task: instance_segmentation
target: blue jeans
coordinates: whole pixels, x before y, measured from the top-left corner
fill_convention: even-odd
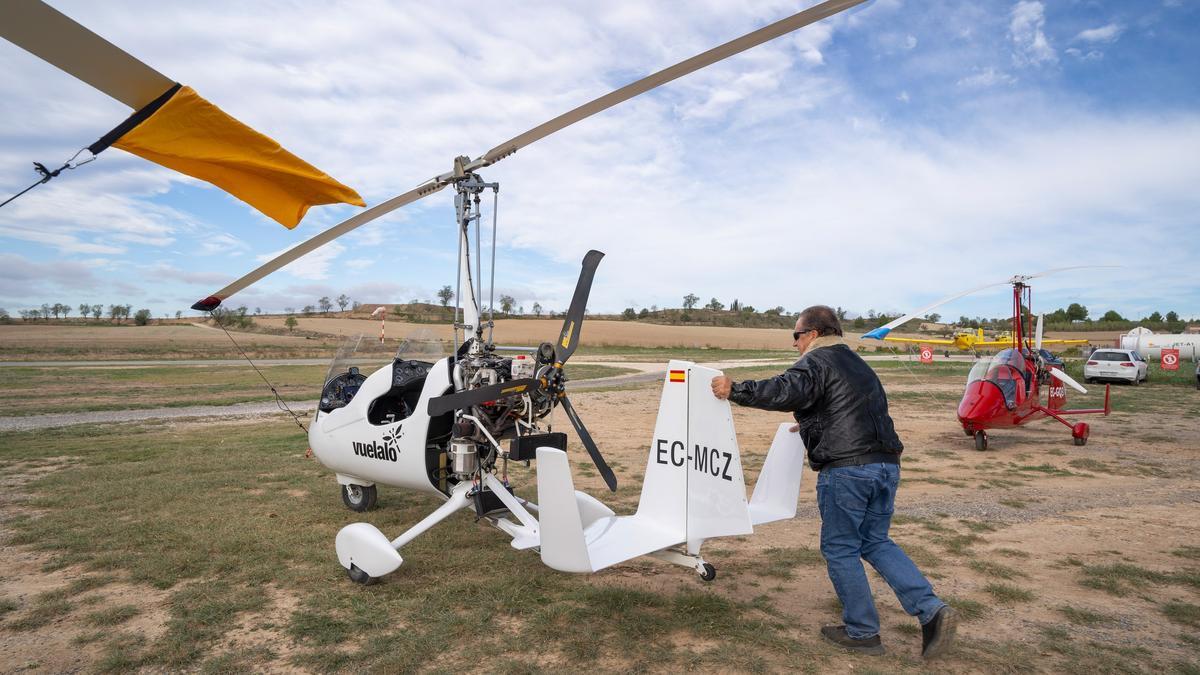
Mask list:
[[[888,535],[901,468],[894,464],[876,463],[867,465],[831,468],[820,471],[817,486],[818,505],[822,520],[821,535],[821,551],[827,563],[828,573],[843,608],[843,618],[847,634],[854,639],[871,638],[879,633],[879,618],[861,559],[867,560],[892,588],[904,610],[924,624],[931,620],[944,603],[935,595],[929,582],[905,553]]]

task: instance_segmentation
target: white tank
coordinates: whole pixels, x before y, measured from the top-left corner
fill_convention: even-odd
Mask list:
[[[1178,348],[1181,359],[1197,360],[1197,354],[1200,354],[1200,334],[1155,334],[1150,330],[1140,326],[1120,336],[1120,347],[1126,349],[1136,349],[1145,359],[1154,361],[1161,359],[1161,350],[1165,348]]]

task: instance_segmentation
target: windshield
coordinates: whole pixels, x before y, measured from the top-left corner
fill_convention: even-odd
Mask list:
[[[347,338],[334,355],[326,375],[326,382],[340,374],[347,372],[350,366],[359,367],[364,373],[368,373],[389,362],[398,359],[434,362],[450,353],[451,347],[448,341],[437,338],[433,331],[427,328],[415,328],[407,335],[400,339],[389,338],[384,341],[375,336],[356,335]]]
[[[1029,382],[1025,367],[1026,363],[1024,358],[1017,349],[1005,349],[998,353],[990,359],[982,359],[975,362],[968,376],[968,383],[981,380],[993,383],[1001,390],[1007,407],[1011,409],[1016,405],[1018,394],[1018,382],[1025,389],[1029,387]]]
[[[1103,361],[1110,361],[1119,362],[1132,360],[1131,356],[1127,353],[1110,351],[1097,351],[1090,357],[1092,360]]]

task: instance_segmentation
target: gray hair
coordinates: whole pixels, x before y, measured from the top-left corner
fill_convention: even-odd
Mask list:
[[[810,330],[817,330],[820,336],[827,336],[831,335],[842,336],[843,332],[835,310],[828,306],[822,305],[813,305],[801,311],[798,317],[803,326]]]

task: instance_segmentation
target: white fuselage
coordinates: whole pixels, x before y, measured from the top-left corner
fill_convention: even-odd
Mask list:
[[[347,406],[327,412],[317,412],[309,429],[309,444],[319,461],[337,474],[339,483],[369,485],[377,483],[439,494],[443,494],[430,476],[427,460],[427,439],[430,423],[427,408],[429,399],[453,390],[448,369],[449,358],[443,358],[432,366],[425,378],[416,407],[406,419],[376,424],[367,419],[371,404],[391,390],[393,381],[393,364],[388,364],[368,376]]]
[[[1120,348],[1136,350],[1145,358],[1152,360],[1160,359],[1162,348],[1173,348],[1178,349],[1180,358],[1194,360],[1200,355],[1200,334],[1157,334],[1144,330],[1135,330],[1120,336]]]

